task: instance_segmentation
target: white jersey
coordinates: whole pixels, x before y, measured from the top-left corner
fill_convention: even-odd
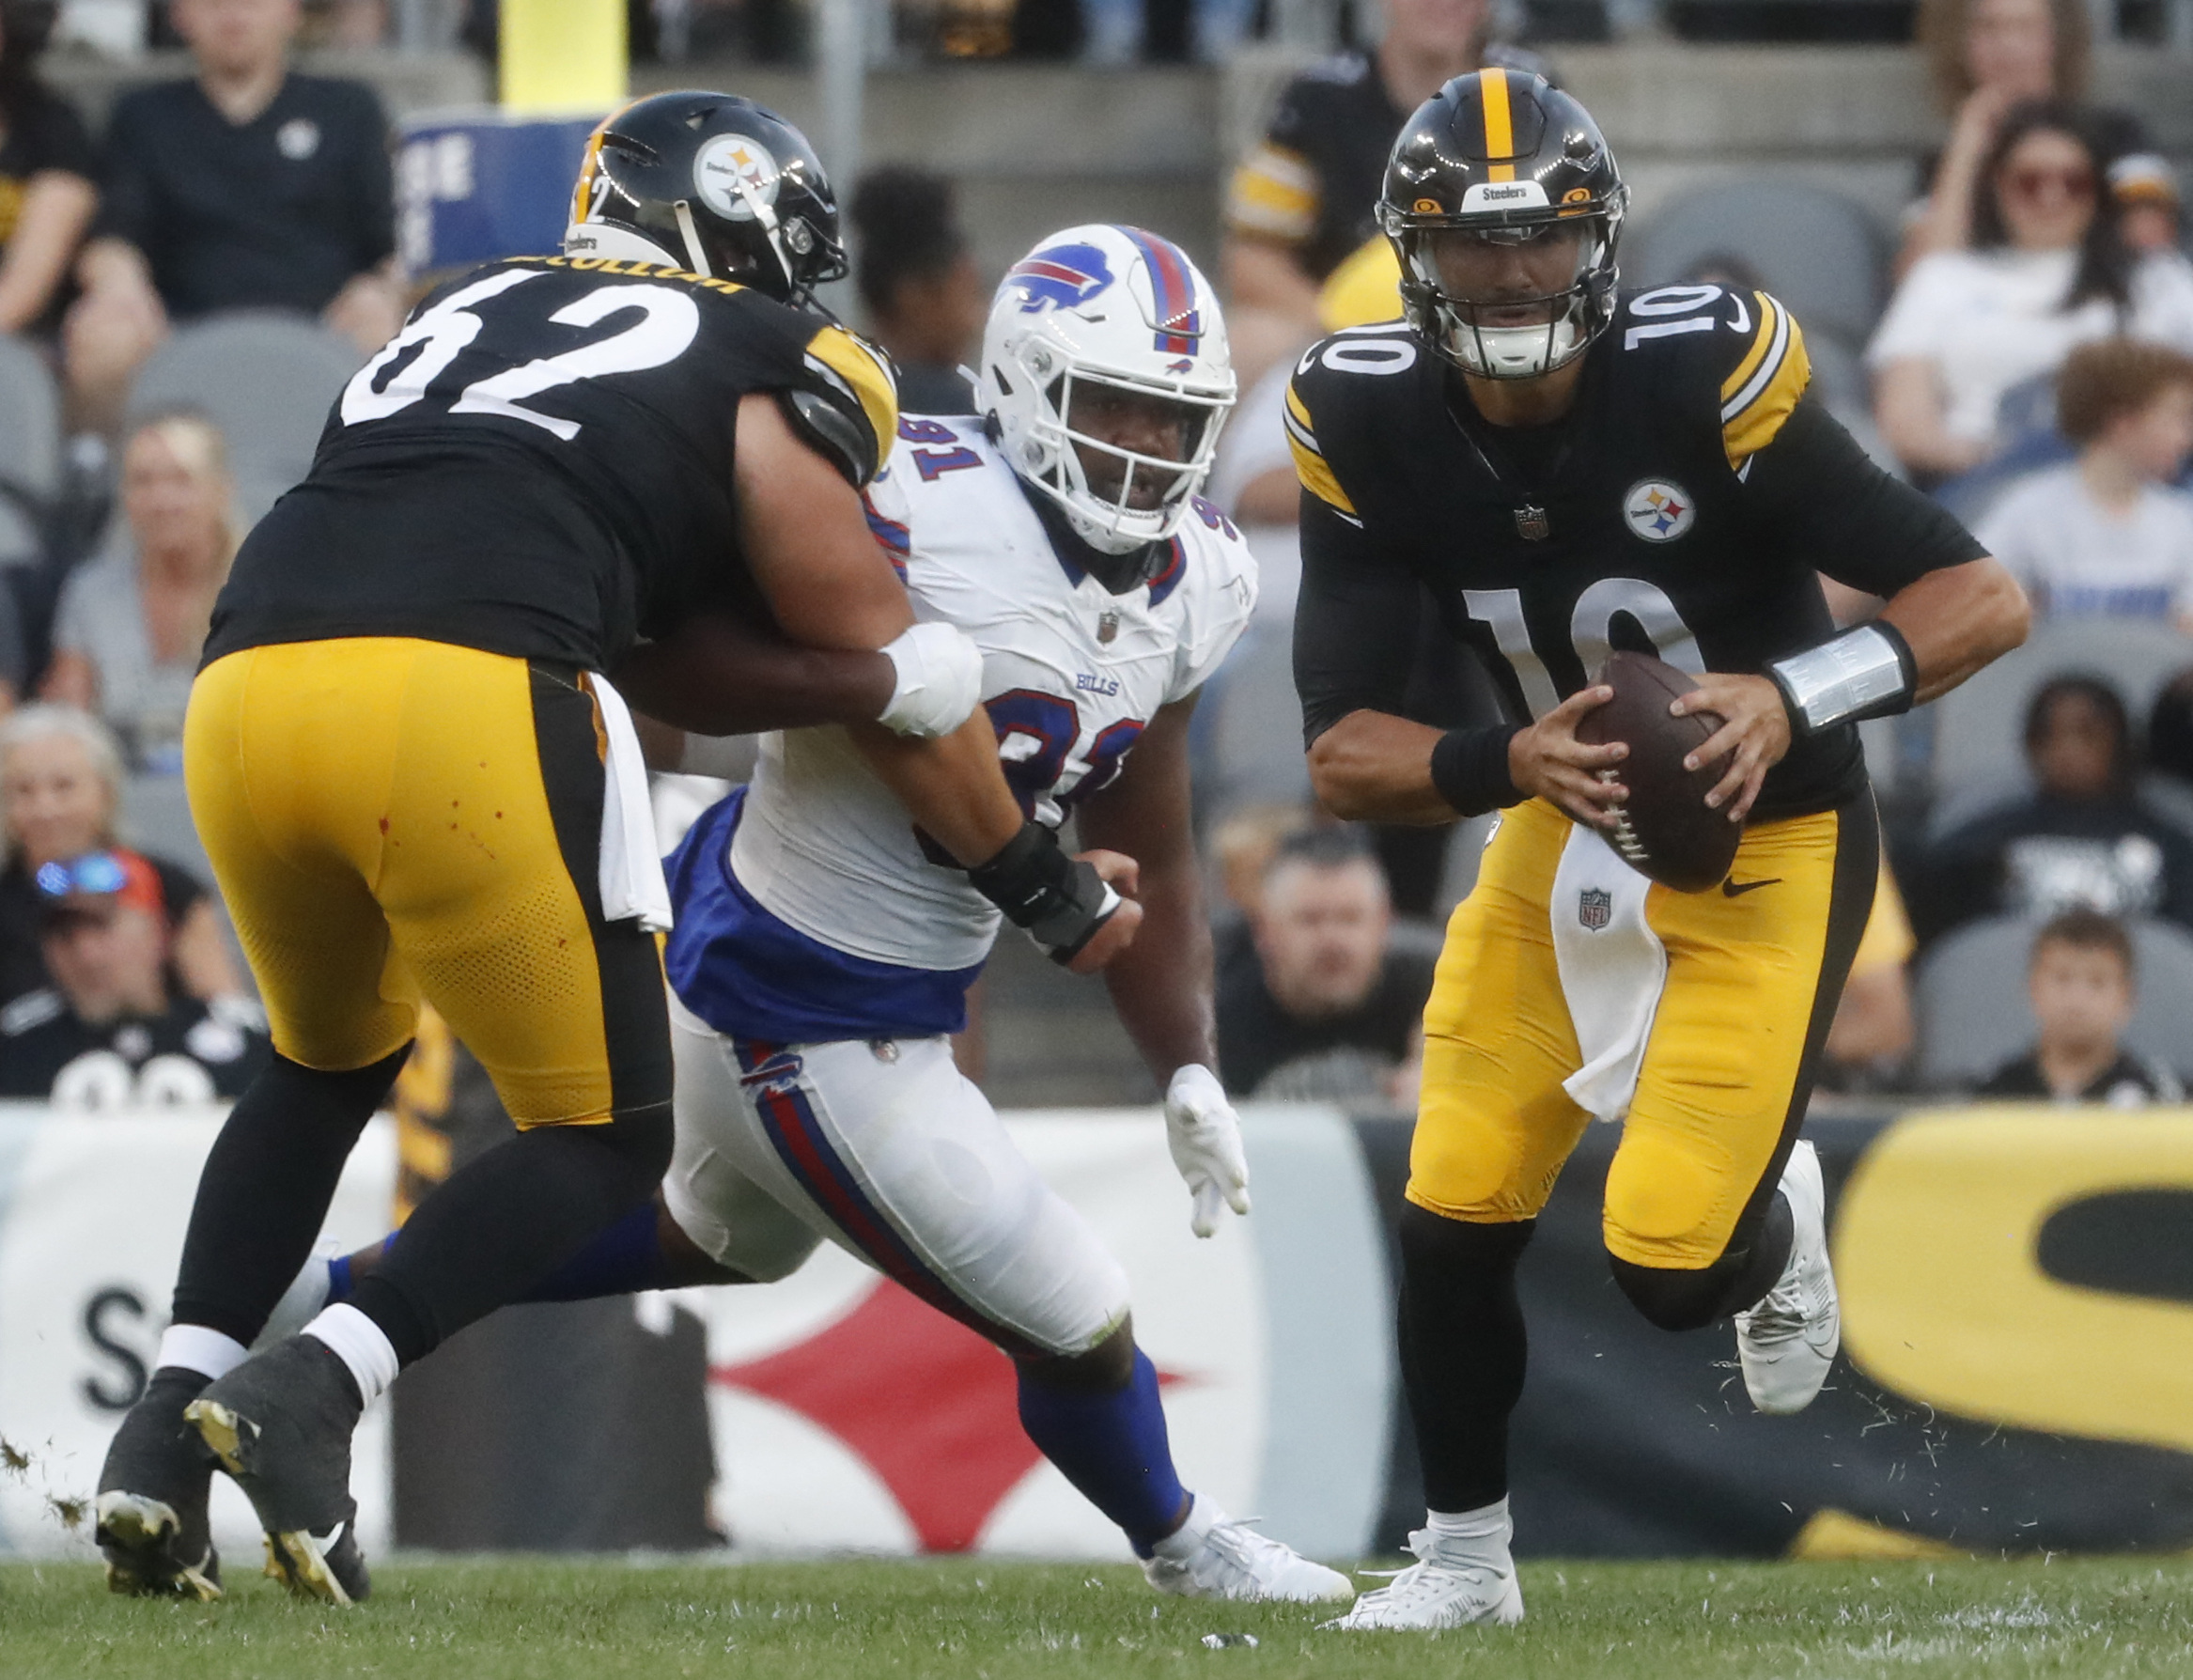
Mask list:
[[[1256,596],[1255,564],[1230,520],[1199,499],[1159,577],[1118,596],[1060,556],[1018,478],[974,422],[905,417],[892,459],[869,490],[870,524],[902,570],[918,618],[948,622],[971,635],[985,657],[984,692],[1008,782],[1032,819],[1057,827],[1080,800],[1109,784],[1158,709],[1190,696],[1213,672],[1246,628]],[[837,728],[813,728],[768,735],[740,812],[695,826],[700,845],[730,827],[728,891],[788,929],[856,962],[843,983],[855,986],[865,964],[936,972],[974,969],[987,957],[1001,918],[958,870],[933,861],[903,808]],[[709,917],[742,914],[743,902],[719,912],[687,857],[672,863],[681,887],[671,974],[689,1004],[725,1033],[754,1013],[743,1003],[714,1006],[700,975]],[[715,958],[745,969],[739,994],[748,997],[766,979],[752,955]]]

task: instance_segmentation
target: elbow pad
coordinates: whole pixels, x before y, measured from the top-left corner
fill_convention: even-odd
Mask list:
[[[863,489],[871,480],[880,463],[876,458],[876,446],[865,425],[826,397],[813,391],[796,388],[777,392],[779,406],[797,435],[844,474],[854,489]]]
[[[973,641],[955,627],[941,622],[916,623],[881,650],[893,664],[896,679],[891,698],[877,721],[898,735],[928,739],[952,733],[972,714],[982,698],[983,657]]]
[[[1031,821],[990,861],[968,871],[970,882],[1058,964],[1069,964],[1120,906],[1120,898],[1087,862],[1067,858],[1051,831]]]

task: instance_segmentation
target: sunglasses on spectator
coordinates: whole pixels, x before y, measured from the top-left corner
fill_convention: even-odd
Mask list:
[[[2024,167],[2004,173],[2002,183],[2005,192],[2024,198],[2038,198],[2052,187],[2068,199],[2090,199],[2095,191],[2092,171],[2081,168]]]
[[[35,879],[39,891],[50,898],[60,899],[75,894],[110,895],[119,893],[128,882],[128,873],[121,860],[110,851],[92,852],[66,862],[50,862],[38,868]]]

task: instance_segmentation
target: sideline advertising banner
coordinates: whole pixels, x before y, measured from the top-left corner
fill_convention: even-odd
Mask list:
[[[0,1555],[92,1557],[90,1503],[109,1438],[148,1377],[163,1330],[194,1187],[225,1111],[222,1106],[60,1114],[36,1104],[0,1104]],[[387,1228],[397,1164],[393,1127],[377,1119],[351,1156],[328,1221],[329,1234],[347,1242],[370,1240]],[[389,1545],[387,1406],[369,1412],[357,1437],[355,1483],[361,1542],[371,1551]],[[212,1513],[215,1542],[232,1569],[254,1567],[260,1552],[258,1524],[242,1494],[218,1476]]]
[[[1672,1336],[1647,1327],[1611,1284],[1599,1237],[1599,1195],[1620,1129],[1594,1126],[1565,1171],[1521,1269],[1532,1365],[1513,1434],[1517,1550],[1537,1556],[1846,1556],[2193,1547],[2193,1112],[1978,1108],[1815,1118],[1844,1312],[1844,1355],[1816,1405],[1795,1419],[1759,1417],[1746,1400],[1728,1327]],[[733,1554],[957,1551],[1121,1559],[1124,1544],[1035,1453],[1018,1427],[1011,1367],[994,1349],[829,1246],[785,1283],[510,1310],[466,1332],[405,1377],[361,1438],[356,1486],[368,1548],[733,1549]],[[1060,1112],[1010,1118],[1020,1146],[1107,1239],[1131,1275],[1137,1335],[1159,1369],[1183,1478],[1313,1554],[1344,1559],[1395,1549],[1423,1515],[1412,1441],[1393,1369],[1390,1233],[1407,1168],[1408,1122],[1279,1105],[1245,1111],[1256,1211],[1199,1243],[1155,1112]],[[68,1525],[90,1493],[106,1439],[151,1361],[193,1187],[218,1121],[210,1112],[68,1119],[25,1108],[0,1119],[0,1552],[91,1557],[87,1528]],[[386,1229],[396,1162],[390,1132],[377,1126],[351,1162],[330,1228],[349,1247]],[[223,1485],[216,1525],[232,1559],[256,1556],[249,1509]]]

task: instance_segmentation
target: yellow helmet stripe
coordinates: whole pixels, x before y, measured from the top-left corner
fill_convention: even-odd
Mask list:
[[[1487,68],[1478,71],[1484,117],[1486,155],[1494,160],[1511,158],[1515,150],[1508,75],[1504,69]],[[1514,163],[1494,162],[1488,167],[1488,179],[1495,181],[1513,181],[1516,177]]]

